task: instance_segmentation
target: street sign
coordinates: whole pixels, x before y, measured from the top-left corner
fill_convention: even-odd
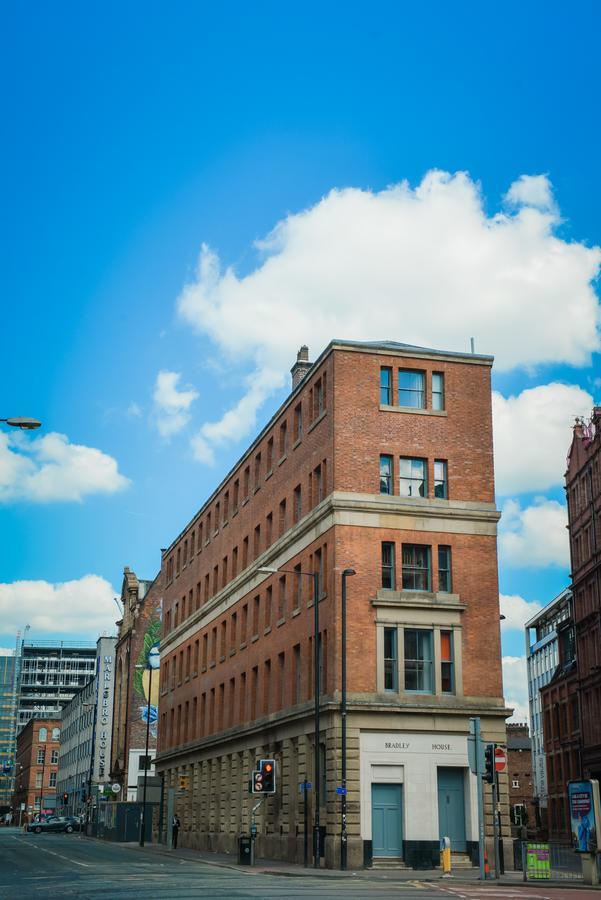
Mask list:
[[[111,787],[111,791],[115,794],[119,794],[121,791],[121,785],[117,783],[113,783]]]
[[[340,795],[344,795],[347,794],[347,789],[348,788],[339,786],[340,787],[336,787],[336,793]]]
[[[302,792],[305,790],[311,790],[312,788],[312,783],[310,782],[300,782],[299,786],[299,790]]]
[[[506,751],[503,747],[496,746],[494,755],[495,759],[495,769],[497,773],[505,771],[507,763],[507,756]]]
[[[472,773],[476,775],[484,773],[485,764],[484,757],[484,745],[481,739],[477,739],[473,734],[470,734],[467,739],[468,759],[470,769]],[[477,754],[477,746],[479,751]]]

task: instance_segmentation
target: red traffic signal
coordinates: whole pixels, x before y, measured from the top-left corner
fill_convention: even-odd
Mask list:
[[[273,794],[276,792],[275,763],[275,759],[262,759],[259,763],[259,771],[262,776],[262,793]]]

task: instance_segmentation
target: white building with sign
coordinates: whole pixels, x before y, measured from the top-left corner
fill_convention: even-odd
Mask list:
[[[97,642],[96,664],[95,675],[73,698],[63,710],[61,741],[57,787],[57,805],[65,814],[79,814],[84,811],[93,786],[107,782],[109,777],[111,733],[114,689],[114,662],[116,637],[101,637]]]

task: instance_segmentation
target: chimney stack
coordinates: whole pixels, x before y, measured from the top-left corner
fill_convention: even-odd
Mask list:
[[[291,369],[292,381],[292,390],[294,390],[313,366],[313,363],[309,361],[309,350],[307,345],[302,345],[297,354],[297,360]]]

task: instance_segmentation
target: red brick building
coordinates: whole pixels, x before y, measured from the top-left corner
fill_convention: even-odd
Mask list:
[[[578,696],[581,733],[580,737],[582,777],[601,779],[601,407],[595,407],[589,424],[578,420],[574,428],[566,475],[572,577],[573,609],[575,627],[578,676]]]
[[[532,770],[532,748],[528,725],[521,723],[507,723],[507,755],[508,795],[513,836],[525,836],[536,833],[536,807],[534,801],[534,780]]]
[[[475,780],[467,766],[469,716],[480,715],[485,740],[504,742],[506,713],[502,693],[496,542],[497,513],[494,497],[490,378],[491,357],[435,351],[399,344],[334,341],[312,366],[299,354],[292,393],[196,515],[163,554],[164,602],[158,767],[167,788],[189,783],[177,796],[181,845],[234,851],[237,834],[249,829],[251,800],[246,787],[256,760],[269,755],[277,760],[279,792],[263,804],[258,815],[258,854],[300,860],[303,853],[303,801],[298,784],[314,780],[314,618],[312,580],[302,573],[319,573],[321,720],[319,742],[321,815],[327,865],[336,865],[340,846],[341,684],[341,572],[351,566],[357,574],[347,582],[348,798],[349,866],[383,856],[418,866],[438,862],[439,836],[451,834],[454,849],[473,855],[477,837]],[[309,798],[309,830],[314,817],[314,789]],[[276,567],[276,575],[261,574],[261,567]],[[506,778],[501,781],[502,799],[506,805]]]
[[[154,774],[153,761],[157,743],[157,715],[159,688],[159,648],[162,610],[161,572],[153,582],[139,578],[126,566],[122,583],[121,600],[124,615],[117,623],[118,637],[115,649],[115,688],[113,710],[110,779],[122,785],[122,791],[117,800],[136,800],[138,779],[148,767],[148,774]],[[149,752],[146,756],[146,727],[150,699],[150,711]]]
[[[22,804],[24,804],[21,821],[31,821],[36,814],[43,812],[54,814],[56,809],[57,781],[61,724],[60,720],[34,719],[22,729],[17,739],[15,778],[15,791],[12,804],[15,817],[19,816]]]

